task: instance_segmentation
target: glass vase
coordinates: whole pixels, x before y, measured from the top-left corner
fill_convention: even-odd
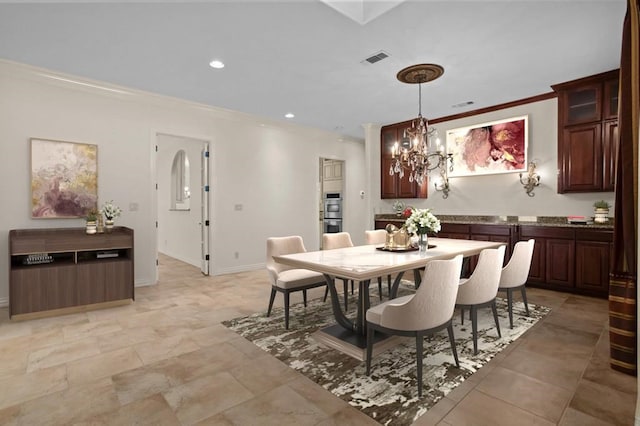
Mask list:
[[[428,237],[426,233],[420,233],[419,236],[418,244],[419,250],[420,253],[424,253],[427,251],[428,247]]]

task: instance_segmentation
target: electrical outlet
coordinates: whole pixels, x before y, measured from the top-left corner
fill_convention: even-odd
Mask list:
[[[237,259],[239,259],[239,252],[236,251],[234,254],[234,258]]]

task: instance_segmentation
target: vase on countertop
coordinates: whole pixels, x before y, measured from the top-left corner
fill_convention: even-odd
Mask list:
[[[111,232],[114,226],[114,220],[112,219],[106,218],[105,221],[105,228],[106,232]]]
[[[607,208],[596,208],[594,211],[594,222],[597,223],[604,223],[608,222],[609,209]]]
[[[96,221],[86,221],[86,233],[89,234],[95,234],[97,231],[97,226]]]
[[[426,233],[423,233],[419,234],[418,246],[420,254],[421,253],[426,253],[426,252],[428,248],[428,236]]]

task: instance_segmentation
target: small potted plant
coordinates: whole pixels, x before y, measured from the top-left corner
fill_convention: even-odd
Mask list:
[[[608,222],[609,218],[609,211],[610,207],[609,203],[603,200],[599,200],[594,203],[594,222],[599,223],[604,223]]]
[[[97,220],[99,213],[97,209],[93,208],[87,212],[87,213],[85,217],[86,221],[86,233],[89,234],[95,234],[97,231]]]
[[[111,200],[105,203],[104,203],[102,207],[100,212],[104,215],[105,219],[105,229],[109,232],[113,227],[114,223],[114,219],[121,215],[121,210],[118,206],[113,203],[113,200]]]

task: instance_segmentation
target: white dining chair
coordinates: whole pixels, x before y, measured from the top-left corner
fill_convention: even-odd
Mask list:
[[[477,308],[491,306],[499,338],[501,334],[497,313],[497,310],[495,301],[497,294],[503,263],[505,250],[505,246],[503,245],[495,249],[485,249],[481,251],[476,267],[470,277],[460,280],[458,293],[455,306],[461,308],[462,320],[464,322],[464,312],[465,308],[470,308],[471,314],[474,354],[477,354],[478,349],[477,338]]]
[[[370,376],[373,347],[374,333],[379,332],[386,334],[415,337],[416,341],[416,352],[418,396],[422,396],[423,341],[425,336],[435,333],[443,329],[447,329],[450,344],[456,366],[460,367],[458,359],[452,322],[462,264],[463,255],[459,255],[449,260],[434,260],[427,263],[423,276],[423,281],[429,285],[421,285],[414,294],[386,301],[367,310],[366,314],[367,338],[366,374]]]
[[[271,285],[271,292],[267,315],[270,315],[275,298],[276,292],[281,292],[284,296],[285,320],[285,329],[289,329],[290,292],[303,291],[303,296],[304,306],[307,307],[307,294],[306,290],[317,287],[326,286],[326,281],[323,274],[305,269],[299,269],[284,265],[275,261],[272,256],[277,256],[297,253],[306,252],[301,236],[288,236],[284,237],[273,237],[267,239],[267,252],[266,267]]]
[[[507,299],[510,328],[513,328],[513,291],[520,289],[527,317],[529,314],[529,310],[527,300],[525,285],[529,274],[535,243],[534,238],[527,241],[521,241],[516,243],[511,257],[508,263],[502,270],[498,291],[506,291],[507,295]]]

